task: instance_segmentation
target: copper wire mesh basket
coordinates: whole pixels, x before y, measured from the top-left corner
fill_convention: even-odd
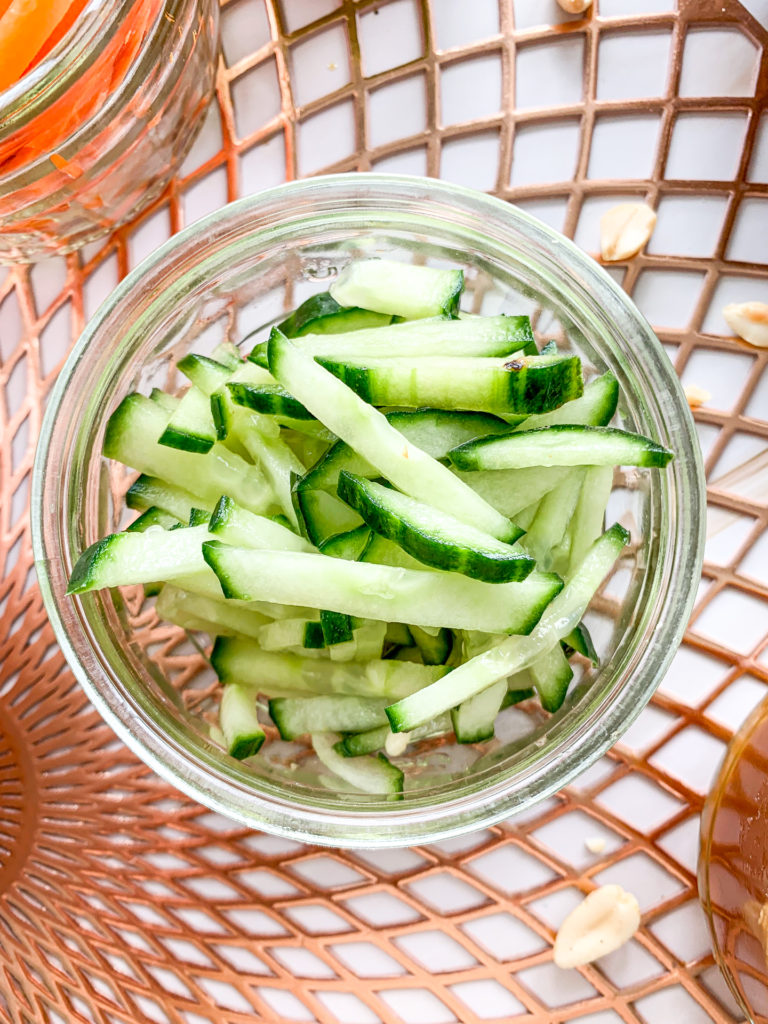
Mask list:
[[[0,270],[0,378],[2,388],[0,644],[0,1018],[16,1022],[219,1022],[319,1020],[322,1024],[500,1019],[542,1022],[732,1021],[740,1017],[715,968],[696,898],[695,867],[699,809],[727,740],[768,684],[766,521],[768,517],[768,354],[731,339],[718,311],[727,301],[768,300],[766,214],[768,207],[767,32],[759,23],[760,3],[682,1],[674,11],[659,0],[602,0],[580,18],[524,0],[393,0],[387,3],[316,0],[238,0],[223,6],[223,52],[216,107],[175,185],[139,222],[77,255],[26,269]],[[710,389],[712,398],[695,412],[708,470],[709,539],[700,595],[682,651],[652,704],[618,747],[573,785],[522,819],[429,847],[383,853],[317,851],[236,827],[171,790],[130,754],[90,708],[54,644],[35,583],[25,502],[44,402],[67,350],[98,302],[142,255],[189,219],[250,190],[319,171],[373,168],[444,176],[518,202],[595,252],[595,218],[618,198],[641,197],[659,210],[659,226],[646,251],[613,271],[657,329],[684,382]],[[626,949],[580,971],[560,972],[551,963],[554,930],[582,893],[604,881],[619,881],[641,896],[643,927]]]

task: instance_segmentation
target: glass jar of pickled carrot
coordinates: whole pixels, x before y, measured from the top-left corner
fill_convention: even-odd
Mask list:
[[[37,54],[36,63],[0,92],[0,262],[23,262],[74,249],[113,229],[158,197],[189,150],[213,92],[218,44],[218,0],[74,0],[62,21]],[[0,46],[2,37],[5,1],[0,0]]]

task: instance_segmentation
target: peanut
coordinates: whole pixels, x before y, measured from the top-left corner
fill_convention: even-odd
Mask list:
[[[569,914],[558,931],[554,946],[554,963],[561,968],[570,968],[586,964],[619,948],[633,936],[640,924],[640,911],[636,898],[618,885],[611,884],[603,886],[593,891]]]
[[[624,260],[636,254],[644,247],[651,235],[657,219],[656,213],[645,203],[621,203],[608,210],[600,219],[601,251],[603,260],[608,262]]]
[[[761,302],[748,302],[736,304],[728,304],[722,311],[724,318],[735,334],[752,345],[759,347],[768,347],[768,304]]]

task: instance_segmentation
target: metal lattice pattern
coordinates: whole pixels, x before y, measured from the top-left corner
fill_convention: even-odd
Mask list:
[[[322,1024],[497,1019],[542,1022],[730,1021],[738,1017],[714,966],[695,895],[698,812],[725,743],[768,684],[766,520],[768,515],[768,354],[726,338],[719,312],[724,302],[767,298],[768,122],[760,117],[768,94],[767,32],[734,0],[681,0],[676,12],[662,2],[599,0],[583,20],[526,0],[393,0],[387,3],[315,0],[234,0],[225,5],[218,101],[178,181],[142,220],[78,256],[0,273],[0,383],[3,387],[0,531],[0,1017],[16,1022],[235,1024],[249,1020],[319,1020]],[[659,225],[647,252],[613,270],[659,331],[684,381],[710,388],[713,399],[696,413],[709,477],[709,544],[700,597],[685,643],[659,693],[623,742],[570,789],[523,819],[429,848],[371,854],[318,851],[242,830],[179,796],[133,757],[87,705],[55,645],[34,580],[27,522],[29,475],[44,402],[73,338],[104,295],[155,244],[193,218],[245,193],[304,173],[374,168],[447,176],[518,202],[595,251],[597,216],[618,197],[643,197],[660,211]],[[602,881],[619,881],[642,897],[643,927],[628,948],[578,972],[560,972],[551,963],[553,932],[582,893]],[[632,97],[633,74],[607,82],[603,69],[626,59],[625,46],[665,50],[647,63],[656,79]],[[724,45],[738,58],[704,65],[692,58]],[[648,160],[626,164],[638,134]],[[603,838],[603,850],[590,854],[584,839]]]

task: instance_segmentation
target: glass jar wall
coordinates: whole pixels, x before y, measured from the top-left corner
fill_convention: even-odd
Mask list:
[[[213,91],[218,41],[218,3],[214,0],[91,0],[66,37],[41,63],[0,94],[0,262],[28,261],[74,249],[109,231],[145,207],[162,192],[192,144]]]

